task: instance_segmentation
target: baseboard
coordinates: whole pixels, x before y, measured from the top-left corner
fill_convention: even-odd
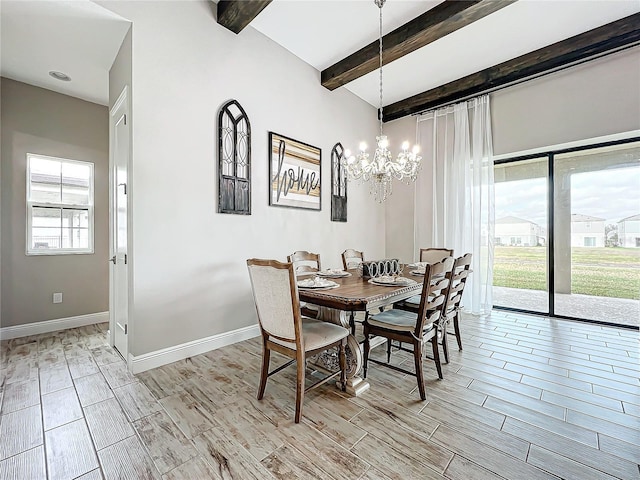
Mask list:
[[[0,339],[5,340],[35,335],[84,326],[99,323],[109,322],[109,311],[76,316],[32,323],[22,325],[0,328]]]
[[[129,353],[129,366],[133,374],[135,374],[204,353],[245,340],[256,337],[260,335],[260,330],[258,325],[254,325],[235,330],[166,348],[145,354],[135,356]]]

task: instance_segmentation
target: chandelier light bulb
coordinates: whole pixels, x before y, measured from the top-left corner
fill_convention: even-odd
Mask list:
[[[410,145],[408,141],[404,141],[406,142],[403,142],[402,146],[402,150],[406,152],[409,148]]]
[[[359,150],[363,152],[366,151],[367,147],[367,144],[365,142],[361,142],[359,146]]]
[[[416,145],[414,145],[412,150],[413,154],[417,154],[416,155],[420,152],[420,147],[417,143]]]

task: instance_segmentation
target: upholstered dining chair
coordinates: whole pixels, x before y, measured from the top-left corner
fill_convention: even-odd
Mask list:
[[[282,263],[275,260],[249,259],[247,262],[259,324],[262,336],[263,350],[261,374],[257,397],[259,401],[263,398],[268,377],[278,372],[295,362],[297,366],[295,423],[299,423],[302,415],[302,409],[305,392],[322,384],[339,375],[342,388],[346,386],[346,363],[345,348],[349,332],[346,328],[330,323],[301,317],[296,277],[292,263]],[[338,347],[340,370],[327,376],[305,389],[306,358],[334,347]],[[270,354],[272,350],[291,358],[289,362],[269,372]]]
[[[443,309],[442,317],[439,323],[439,327],[441,334],[441,340],[445,362],[449,364],[449,354],[447,337],[448,327],[453,322],[454,330],[454,334],[457,340],[459,350],[462,350],[462,343],[459,324],[460,316],[460,307],[463,293],[468,277],[471,272],[470,268],[472,259],[472,254],[468,253],[455,260],[449,288]]]
[[[344,270],[356,268],[364,261],[364,256],[363,252],[352,249],[346,249],[342,254],[342,259]]]
[[[420,262],[432,263],[437,263],[447,257],[453,257],[454,249],[438,248],[420,248]]]
[[[417,378],[418,389],[422,400],[426,400],[422,363],[423,359],[422,350],[424,342],[431,341],[434,358],[439,378],[443,378],[437,342],[437,323],[440,318],[449,282],[449,274],[452,270],[454,261],[453,257],[449,257],[436,264],[426,266],[420,305],[417,313],[411,312],[394,308],[375,315],[368,316],[364,322],[364,365],[363,374],[366,379],[369,361],[382,365]],[[380,336],[388,339],[388,343],[392,340],[414,345],[412,350],[414,357],[415,370],[411,371],[389,363],[370,358],[370,336]]]
[[[294,264],[296,274],[301,274],[317,272],[321,270],[320,255],[306,251],[296,251],[287,257],[288,262],[290,262]]]

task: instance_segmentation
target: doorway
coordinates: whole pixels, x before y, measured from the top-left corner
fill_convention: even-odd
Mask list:
[[[110,249],[112,256],[110,260],[110,329],[111,335],[110,342],[127,361],[128,359],[129,318],[128,309],[128,274],[129,266],[127,237],[128,231],[128,176],[130,156],[129,109],[129,93],[126,85],[110,113],[110,137],[111,141],[110,176]]]

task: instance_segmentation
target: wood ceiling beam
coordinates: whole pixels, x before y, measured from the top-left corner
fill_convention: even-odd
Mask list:
[[[237,34],[241,31],[265,8],[270,4],[272,0],[220,0],[217,4],[217,22],[226,28]]]
[[[640,12],[523,55],[405,99],[384,107],[383,121],[389,121],[474,96],[510,84],[557,70],[588,59],[617,51],[640,43]]]
[[[394,30],[383,37],[383,61],[385,65],[406,55],[500,9],[515,2],[516,0],[446,0],[407,23]],[[379,68],[379,39],[368,45],[331,66],[321,72],[321,82],[324,87],[333,90],[373,71]]]

